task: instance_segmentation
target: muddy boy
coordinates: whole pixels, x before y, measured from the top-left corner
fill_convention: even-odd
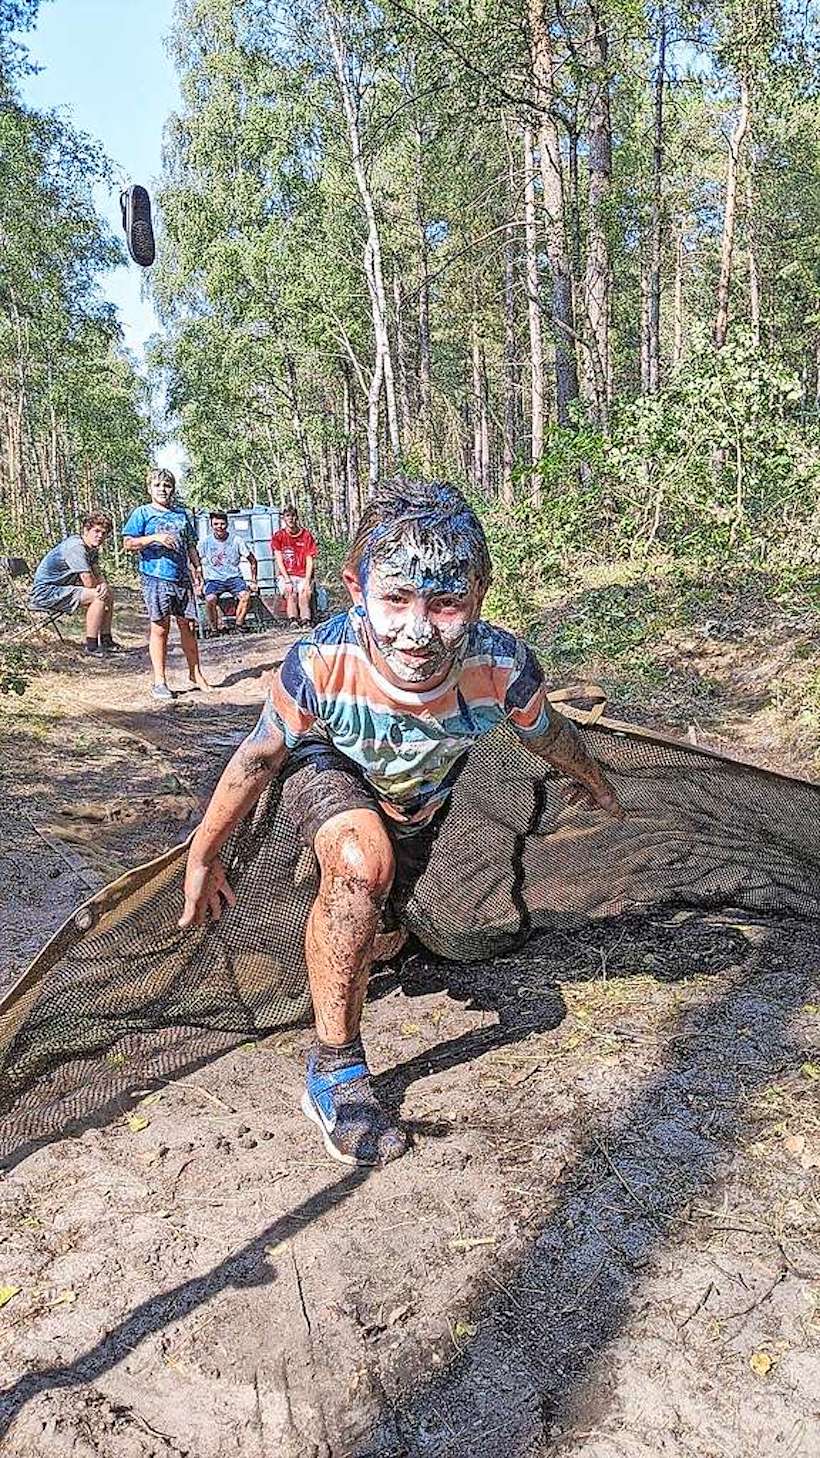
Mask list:
[[[584,799],[607,814],[620,814],[615,794],[569,722],[548,705],[541,667],[523,641],[479,617],[492,570],[481,524],[460,493],[449,484],[396,481],[382,485],[365,510],[342,573],[353,605],[292,646],[274,680],[259,722],[228,763],[189,849],[182,927],[217,916],[236,901],[219,860],[220,848],[275,775],[282,777],[284,803],[306,844],[315,849],[321,884],[306,927],[306,960],[316,1022],[316,1037],[308,1059],[302,1110],[319,1126],[328,1153],[344,1163],[372,1165],[398,1157],[408,1148],[407,1134],[376,1098],[359,1032],[367,984],[386,902],[401,906],[426,863],[470,746],[505,719],[531,750],[577,781]]]

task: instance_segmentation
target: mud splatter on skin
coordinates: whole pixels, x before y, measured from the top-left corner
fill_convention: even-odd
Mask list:
[[[440,673],[453,661],[470,628],[479,616],[483,595],[473,567],[453,556],[454,544],[439,534],[423,539],[415,523],[409,523],[405,538],[391,549],[388,555],[371,561],[370,568],[360,579],[363,610],[372,640],[390,670],[403,682],[422,683]]]
[[[320,888],[309,918],[306,935],[306,953],[318,1035],[323,1042],[335,1045],[347,1043],[358,1033],[362,1007],[373,957],[374,944],[393,879],[394,867],[392,851],[371,835],[356,833],[356,846],[364,862],[361,874],[352,870],[343,845],[350,831],[339,825],[331,832],[317,835],[314,845],[321,869]]]
[[[422,683],[444,670],[454,659],[480,609],[481,595],[463,574],[459,578],[447,570],[440,581],[427,575],[424,580],[429,584],[422,592],[416,585],[407,558],[397,553],[387,563],[374,565],[363,598],[368,629],[376,648],[392,672],[401,680],[410,683]],[[444,584],[457,581],[459,591],[449,591]]]
[[[387,672],[400,682],[419,685],[446,675],[472,625],[478,618],[491,571],[486,542],[479,520],[456,489],[444,483],[394,483],[371,505],[370,520],[365,520],[349,557],[345,578],[365,625],[370,644],[384,661]]]

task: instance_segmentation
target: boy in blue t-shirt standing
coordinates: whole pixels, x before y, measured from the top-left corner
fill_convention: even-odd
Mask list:
[[[122,528],[125,550],[139,553],[139,570],[143,597],[150,621],[149,651],[154,677],[152,697],[161,701],[172,701],[173,695],[166,682],[166,665],[170,620],[176,618],[182,647],[188,666],[190,688],[207,689],[211,687],[202,674],[197,640],[193,625],[198,620],[194,592],[202,589],[202,570],[193,529],[185,508],[175,503],[176,481],[170,470],[158,469],[149,472],[148,485],[150,502],[134,509]]]

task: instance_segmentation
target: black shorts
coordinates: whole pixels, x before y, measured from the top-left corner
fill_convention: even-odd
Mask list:
[[[442,806],[431,819],[411,834],[398,834],[395,825],[383,811],[376,796],[356,766],[330,745],[323,742],[309,741],[291,751],[282,774],[282,804],[306,846],[311,848],[320,827],[337,815],[354,810],[367,809],[378,814],[390,838],[395,860],[395,874],[388,903],[397,916],[411,896],[416,883],[428,864],[433,847],[448,807]]]

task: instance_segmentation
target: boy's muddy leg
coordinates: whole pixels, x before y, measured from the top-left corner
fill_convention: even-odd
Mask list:
[[[346,1164],[375,1164],[399,1157],[407,1148],[407,1135],[375,1100],[358,1032],[382,909],[393,880],[394,858],[390,840],[377,813],[360,808],[332,817],[317,832],[313,845],[321,868],[320,888],[306,927],[306,959],[316,1021],[317,1043],[309,1056],[304,1112],[320,1126],[327,1151]]]

